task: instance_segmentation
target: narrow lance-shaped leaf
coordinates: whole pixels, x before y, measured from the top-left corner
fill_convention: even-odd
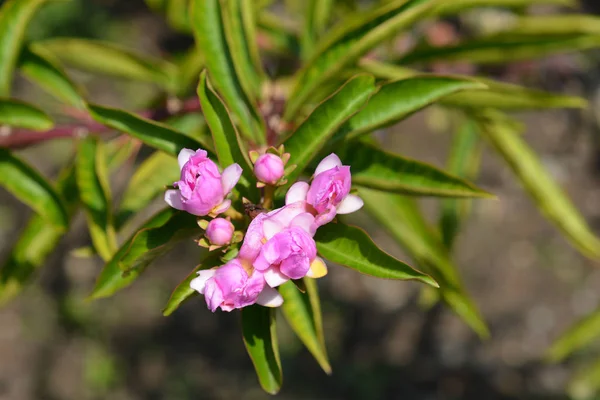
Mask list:
[[[38,108],[18,100],[0,98],[0,126],[3,125],[41,131],[50,129],[54,125],[52,119],[43,111]]]
[[[473,8],[488,7],[517,8],[526,7],[538,4],[556,5],[570,7],[577,7],[578,3],[577,0],[453,0],[451,1],[441,1],[436,5],[432,11],[432,14],[438,16],[446,16],[456,14],[462,11]]]
[[[595,16],[582,14],[573,14],[561,15],[546,15],[524,16],[518,18],[515,23],[510,25],[507,29],[513,35],[558,35],[581,34],[587,34],[600,35],[600,18]]]
[[[526,88],[521,86],[492,80],[479,76],[466,76],[461,78],[474,80],[486,86],[487,90],[465,90],[458,93],[448,95],[440,99],[439,104],[455,107],[480,109],[486,107],[520,111],[531,109],[558,108],[579,108],[586,107],[587,102],[583,98],[556,94],[539,90]],[[408,78],[416,75],[423,76],[423,74],[416,70],[395,65],[372,60],[362,59],[359,64],[364,71],[374,74],[377,78],[395,80]]]
[[[291,153],[290,165],[297,165],[296,169],[290,171],[290,167],[286,172],[287,179],[292,183],[297,179],[313,158],[317,156],[319,152],[339,127],[350,117],[360,110],[376,91],[373,77],[369,75],[358,75],[349,81],[333,95],[318,106],[284,144],[287,152]]]
[[[585,220],[560,187],[552,178],[534,153],[515,129],[512,120],[498,112],[490,112],[483,114],[478,114],[476,120],[484,136],[504,159],[545,216],[558,227],[571,243],[583,253],[589,257],[600,258],[600,241],[590,229]]]
[[[173,291],[163,311],[163,316],[169,316],[183,303],[197,294],[195,290],[190,287],[191,281],[198,276],[197,272],[201,270],[210,269],[219,266],[223,264],[219,252],[211,252],[201,263],[193,269],[190,273]]]
[[[584,317],[566,331],[551,345],[546,354],[546,359],[552,362],[560,362],[575,352],[588,346],[600,338],[600,309],[595,311]]]
[[[241,0],[241,12],[245,38],[246,38],[246,44],[248,47],[249,54],[255,70],[262,81],[266,78],[266,74],[264,70],[259,50],[257,34],[257,13],[258,15],[260,5],[256,4],[255,0]]]
[[[137,138],[146,144],[157,149],[172,155],[177,156],[180,150],[184,148],[196,149],[202,147],[200,143],[194,139],[183,134],[163,124],[144,118],[135,115],[129,112],[113,108],[105,107],[97,105],[89,105],[88,108],[91,116],[97,121],[104,125]]]
[[[168,22],[170,26],[179,31],[186,33],[191,33],[191,28],[189,18],[189,0],[168,0],[166,4],[166,17]]]
[[[278,343],[276,333],[276,328],[275,311],[269,308],[255,305],[246,307],[241,310],[242,320],[242,333],[245,346],[255,368],[260,385],[268,394],[275,394],[279,392],[282,384],[282,374]]]
[[[47,1],[43,0],[7,0],[0,8],[0,96],[8,96],[10,93],[13,75],[20,52],[23,40],[25,36],[27,26],[33,16],[39,7]]]
[[[332,0],[305,0],[304,27],[301,38],[302,50],[302,55],[303,59],[308,60],[313,52],[319,37],[323,32],[327,24],[333,7],[334,1]]]
[[[489,193],[458,177],[425,163],[405,158],[398,155],[386,152],[374,146],[359,141],[346,144],[336,148],[336,153],[343,160],[351,160],[352,176],[352,184],[384,191],[413,195],[452,197],[492,197]]]
[[[39,86],[53,96],[70,105],[79,108],[84,108],[85,104],[80,94],[80,90],[69,78],[63,70],[47,57],[38,52],[36,52],[29,48],[25,48],[22,52],[17,66],[24,76]]]
[[[259,35],[262,36],[263,44],[260,49],[263,51],[286,56],[298,54],[300,46],[298,36],[298,30],[295,26],[291,26],[291,21],[287,21],[283,20],[278,16],[263,9],[257,17],[257,23]]]
[[[371,97],[367,105],[342,125],[333,139],[350,139],[396,123],[404,119],[413,113],[451,94],[464,90],[485,89],[486,85],[478,81],[467,78],[444,76],[425,75],[408,78],[382,85],[378,92]]]
[[[279,291],[284,299],[282,309],[284,316],[296,334],[315,358],[323,370],[330,375],[331,368],[323,341],[321,340],[323,336],[321,316],[320,309],[316,309],[312,306],[318,303],[318,295],[316,285],[312,279],[306,277],[305,281],[311,281],[307,287],[307,293],[303,294],[297,289],[293,282],[289,281],[279,287]],[[316,302],[311,302],[310,296],[316,296]]]
[[[241,141],[232,123],[228,112],[220,99],[208,86],[206,71],[202,71],[197,91],[202,107],[204,116],[211,131],[215,148],[219,162],[223,169],[234,163],[238,163],[242,169],[243,178],[240,183],[245,187],[245,195],[250,195],[251,190],[250,183],[253,181],[252,168],[244,152],[241,147]]]
[[[225,102],[236,118],[236,122],[240,127],[242,135],[259,143],[264,143],[264,134],[260,128],[260,118],[252,105],[251,99],[248,98],[243,89],[234,67],[230,49],[227,44],[223,27],[221,15],[222,11],[218,0],[192,0],[191,7],[191,18],[196,44],[206,57],[206,65],[213,83],[218,92],[222,95]]]
[[[115,224],[118,230],[136,213],[143,209],[153,200],[164,192],[167,185],[171,185],[180,178],[180,170],[177,161],[173,156],[160,152],[156,152],[142,162],[133,175],[122,198],[120,206],[115,219]]]
[[[6,149],[0,148],[0,185],[30,207],[41,216],[56,227],[64,231],[68,224],[68,218],[66,209],[60,197],[50,183],[35,170],[23,161],[12,154]]]
[[[350,66],[375,46],[413,24],[417,20],[426,16],[431,7],[435,2],[431,0],[397,0],[381,6],[367,14],[363,12],[341,22],[327,36],[322,39],[322,45],[315,51],[315,55],[298,74],[298,78],[287,105],[284,116],[285,120],[292,120],[303,105],[321,85],[340,74],[343,68]]]
[[[88,226],[94,247],[100,256],[105,260],[110,260],[117,247],[116,235],[112,218],[112,206],[110,188],[107,175],[106,159],[102,142],[96,137],[90,136],[79,143],[76,164],[76,180],[80,198],[86,214]]]
[[[49,53],[56,58],[69,65],[84,70],[128,79],[155,83],[172,90],[175,82],[176,69],[173,65],[162,60],[140,55],[130,50],[113,43],[95,40],[75,38],[56,38],[37,42],[32,45],[33,50],[43,53]]]
[[[455,313],[459,315],[479,336],[484,338],[489,336],[489,331],[476,306],[463,287],[460,277],[447,252],[436,233],[427,224],[415,202],[404,196],[382,192],[360,187],[357,192],[365,202],[365,208],[402,246],[440,285],[440,293],[443,299]]]
[[[260,96],[260,91],[264,75],[261,69],[257,69],[251,52],[249,39],[246,34],[243,11],[251,13],[251,1],[247,0],[221,0],[222,9],[223,27],[228,46],[230,50],[234,68],[247,98],[252,101]],[[243,3],[246,3],[245,8]]]
[[[175,210],[171,208],[167,208],[156,214],[144,223],[119,249],[105,266],[98,277],[95,287],[90,297],[94,299],[108,297],[133,283],[149,264],[169,251],[176,242],[186,239],[190,239],[200,234],[200,230],[194,217],[186,213]]]
[[[342,265],[367,275],[387,279],[410,280],[416,280],[435,287],[439,287],[435,280],[427,274],[414,269],[406,263],[398,260],[381,250],[362,229],[338,223],[330,224],[320,227],[315,236],[318,253],[329,261]]]
[[[514,35],[508,32],[470,40],[455,45],[443,47],[422,46],[400,57],[396,62],[404,65],[409,64],[437,61],[466,61],[479,64],[493,64],[500,63],[504,64],[511,61],[529,60],[556,53],[568,53],[583,50],[600,46],[600,35],[582,35],[578,34],[549,36],[545,35]]]
[[[472,121],[466,121],[461,127],[454,137],[448,161],[448,171],[453,173],[457,176],[467,179],[472,180],[476,178],[479,168],[481,158],[482,146],[481,140]],[[441,205],[441,216],[439,224],[443,243],[450,250],[458,233],[462,221],[470,209],[471,203],[469,200],[443,199]]]

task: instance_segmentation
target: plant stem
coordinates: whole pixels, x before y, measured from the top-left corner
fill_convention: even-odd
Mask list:
[[[268,185],[264,187],[264,193],[262,205],[265,209],[270,209],[272,208],[275,189],[275,187],[271,185]]]

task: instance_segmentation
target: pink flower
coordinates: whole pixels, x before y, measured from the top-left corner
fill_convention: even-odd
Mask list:
[[[257,303],[269,307],[277,307],[281,305],[283,300],[280,294],[275,290],[270,287],[265,285],[263,274],[255,270],[249,275],[242,263],[237,259],[233,259],[226,264],[216,269],[204,270],[198,272],[199,276],[190,282],[190,287],[195,290],[204,295],[208,308],[214,313],[219,306],[223,311],[229,311]]]
[[[264,183],[272,185],[276,184],[284,175],[284,162],[278,155],[267,153],[259,156],[254,165],[254,173],[258,180]]]
[[[215,218],[209,222],[206,231],[206,236],[211,244],[218,246],[223,246],[230,243],[235,229],[232,223],[228,220],[224,218]]]
[[[314,178],[310,185],[305,182],[298,182],[291,186],[286,196],[286,203],[295,202],[304,200],[314,208],[315,212],[315,227],[321,226],[332,221],[336,214],[347,214],[359,210],[363,205],[363,201],[356,195],[349,194],[351,186],[350,166],[343,166],[340,159],[333,153],[322,160],[316,168]]]
[[[171,207],[188,212],[196,216],[217,215],[225,211],[229,208],[231,201],[226,198],[240,178],[243,169],[237,164],[233,164],[227,167],[221,174],[216,164],[207,157],[207,152],[200,149],[195,151],[188,149],[182,149],[178,156],[178,160],[181,171],[181,179],[173,184],[178,189],[172,190],[167,190],[165,194],[165,200]]]

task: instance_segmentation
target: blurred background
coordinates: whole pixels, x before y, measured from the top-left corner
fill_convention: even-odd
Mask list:
[[[483,342],[442,304],[426,310],[418,305],[420,284],[388,281],[363,276],[335,265],[326,279],[319,280],[327,343],[334,374],[327,377],[285,324],[279,324],[285,383],[278,399],[479,399],[568,399],[565,386],[577,368],[574,362],[552,365],[542,362],[545,349],[575,320],[597,308],[600,298],[600,265],[581,257],[541,215],[494,153],[485,150],[478,185],[497,195],[499,200],[477,200],[457,242],[454,257],[468,289],[490,326],[492,338]],[[24,292],[12,302],[0,308],[0,400],[57,399],[268,399],[260,388],[239,334],[239,312],[210,314],[201,298],[195,297],[166,319],[161,312],[172,290],[197,263],[199,250],[193,242],[184,244],[151,266],[133,286],[106,300],[85,301],[103,262],[72,253],[74,249],[90,244],[81,215],[70,232]],[[571,197],[596,232],[600,235],[600,131],[596,113],[600,108],[600,52],[592,51],[478,70],[499,79],[557,92],[583,96],[590,101],[590,109],[521,114],[529,144],[536,150],[551,173]],[[185,50],[194,44],[190,36],[172,31],[161,16],[151,11],[142,0],[80,0],[48,5],[39,12],[29,32],[31,40],[57,36],[76,36],[114,41],[156,57]],[[447,117],[440,108],[431,107],[377,136],[389,150],[443,167],[451,139]],[[73,79],[87,87],[92,102],[142,110],[159,91],[149,85],[111,79],[69,70]],[[4,259],[30,215],[30,210],[0,188],[0,256]],[[502,24],[502,12],[480,13],[427,26],[427,40],[441,45],[453,42],[470,23]],[[28,148],[20,154],[49,176],[54,176],[71,153],[70,140],[57,140]],[[397,256],[408,259],[391,239],[359,213],[351,222],[364,226],[384,249]],[[20,78],[15,82],[15,94],[51,108],[54,100]],[[134,166],[131,162],[112,177],[115,196],[121,194]],[[434,224],[438,218],[438,200],[428,198],[420,203]],[[474,72],[471,65],[434,65],[434,72]],[[600,13],[600,2],[589,0],[580,5],[588,13]],[[339,1],[340,7],[363,7],[369,2]],[[267,59],[271,70],[287,68]],[[158,202],[145,216],[162,207]]]

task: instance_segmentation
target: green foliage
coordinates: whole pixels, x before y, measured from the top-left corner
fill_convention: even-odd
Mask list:
[[[286,189],[302,177],[310,177],[322,156],[335,152],[351,168],[353,189],[364,202],[368,229],[384,228],[418,265],[418,270],[386,253],[361,229],[337,221],[318,227],[315,239],[319,256],[367,275],[387,279],[420,281],[482,338],[489,336],[488,326],[464,286],[451,252],[471,204],[494,196],[472,182],[477,178],[483,144],[488,144],[510,168],[541,211],[583,255],[600,260],[600,241],[521,135],[517,122],[497,110],[512,111],[587,107],[586,100],[498,81],[485,76],[443,75],[421,72],[439,63],[497,64],[600,47],[599,18],[583,15],[527,15],[527,6],[537,3],[573,7],[573,0],[397,0],[373,2],[372,7],[355,11],[334,0],[285,1],[286,13],[295,19],[286,20],[269,1],[235,0],[146,0],[149,7],[164,17],[168,26],[195,43],[177,53],[154,57],[105,38],[57,37],[30,40],[29,23],[46,0],[6,0],[0,8],[0,185],[35,211],[0,269],[0,304],[18,294],[58,244],[81,205],[92,241],[76,253],[102,257],[105,262],[90,299],[109,297],[133,283],[152,262],[171,251],[178,242],[207,244],[201,228],[207,221],[171,208],[159,212],[135,228],[133,221],[181,177],[177,156],[182,149],[205,149],[221,170],[237,162],[244,172],[231,197],[231,207],[226,213],[238,232],[231,244],[202,251],[200,262],[174,290],[162,313],[167,317],[196,293],[190,286],[198,271],[222,266],[238,254],[242,232],[260,209],[280,205]],[[383,149],[372,134],[399,123],[431,105],[442,106],[453,122],[462,121],[449,152],[447,167],[443,169]],[[283,298],[282,312],[289,325],[326,373],[332,373],[326,349],[320,301],[315,279],[305,278],[276,287]],[[276,394],[283,380],[276,333],[275,310],[254,304],[241,310],[243,339],[263,390]],[[443,16],[456,16],[477,7],[501,7],[512,13],[512,22],[491,35],[467,34],[457,42],[440,47],[422,41],[422,26]],[[145,82],[155,97],[141,100],[151,109],[140,113],[88,103],[97,97],[85,79],[72,80],[69,75],[73,69],[125,82]],[[76,139],[77,149],[53,185],[14,152],[30,144],[65,137]],[[547,358],[555,363],[590,345],[600,334],[597,312],[566,332],[549,350]],[[282,185],[261,187],[253,173],[255,152],[289,156]],[[58,107],[15,99],[11,91],[16,71],[58,100]],[[577,397],[593,396],[598,389],[598,364],[592,364],[572,381],[570,393]],[[127,160],[136,166],[122,196],[112,197],[111,177]],[[441,215],[437,226],[429,225],[415,198],[433,196]],[[395,48],[399,38],[413,38],[416,46],[403,54]],[[110,361],[101,361],[106,377],[88,377],[98,382],[112,379]],[[251,275],[253,265],[243,265]]]

